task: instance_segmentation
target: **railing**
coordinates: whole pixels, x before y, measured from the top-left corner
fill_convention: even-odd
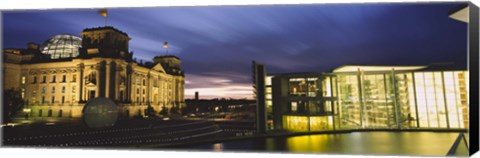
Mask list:
[[[446,156],[455,156],[464,155],[468,155],[469,147],[468,141],[467,140],[463,132],[461,132],[457,137],[455,141],[449,151],[448,151]],[[460,153],[458,150],[460,146],[463,142],[466,148],[467,153]]]

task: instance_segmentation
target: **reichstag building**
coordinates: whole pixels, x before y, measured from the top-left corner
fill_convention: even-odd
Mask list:
[[[133,57],[133,52],[129,52],[129,43],[130,37],[125,33],[111,26],[84,29],[80,37],[69,35],[57,35],[47,40],[41,45],[29,42],[26,49],[3,49],[4,61],[4,90],[11,89],[19,91],[25,103],[24,110],[30,118],[80,118],[85,104],[92,98],[102,97],[112,99],[118,106],[122,117],[146,116],[148,109],[158,112],[165,110],[169,113],[175,113],[185,106],[184,97],[184,86],[185,80],[184,73],[181,68],[181,61],[178,57],[171,55],[153,57],[153,62],[138,62]]]

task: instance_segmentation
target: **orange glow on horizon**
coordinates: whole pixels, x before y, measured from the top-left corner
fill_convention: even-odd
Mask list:
[[[245,98],[249,99],[253,99],[253,88],[250,86],[223,86],[219,87],[201,88],[193,88],[189,89],[189,88],[185,89],[185,98],[194,98],[194,96],[195,92],[199,92],[200,96],[200,98],[204,99],[223,98],[228,98],[241,99]]]

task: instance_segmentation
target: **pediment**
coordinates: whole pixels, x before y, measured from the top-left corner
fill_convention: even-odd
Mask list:
[[[160,63],[158,63],[153,67],[151,68],[152,70],[161,72],[165,73],[165,71],[163,67]]]
[[[89,87],[95,87],[97,85],[91,82],[88,83],[84,86]]]

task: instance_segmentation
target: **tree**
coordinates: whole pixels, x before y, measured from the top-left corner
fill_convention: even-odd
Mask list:
[[[181,110],[179,108],[174,106],[175,107],[170,108],[170,114],[180,114],[179,110]]]
[[[146,115],[150,117],[151,117],[155,116],[155,112],[154,108],[150,105],[149,104],[146,110]]]
[[[21,110],[24,104],[24,102],[22,98],[21,97],[21,92],[12,88],[13,89],[10,89],[4,90],[4,95],[3,102],[4,100],[3,109],[3,118],[4,122],[9,122],[16,113]]]
[[[163,106],[161,111],[158,113],[161,115],[167,115],[168,113],[167,108],[164,106]]]

